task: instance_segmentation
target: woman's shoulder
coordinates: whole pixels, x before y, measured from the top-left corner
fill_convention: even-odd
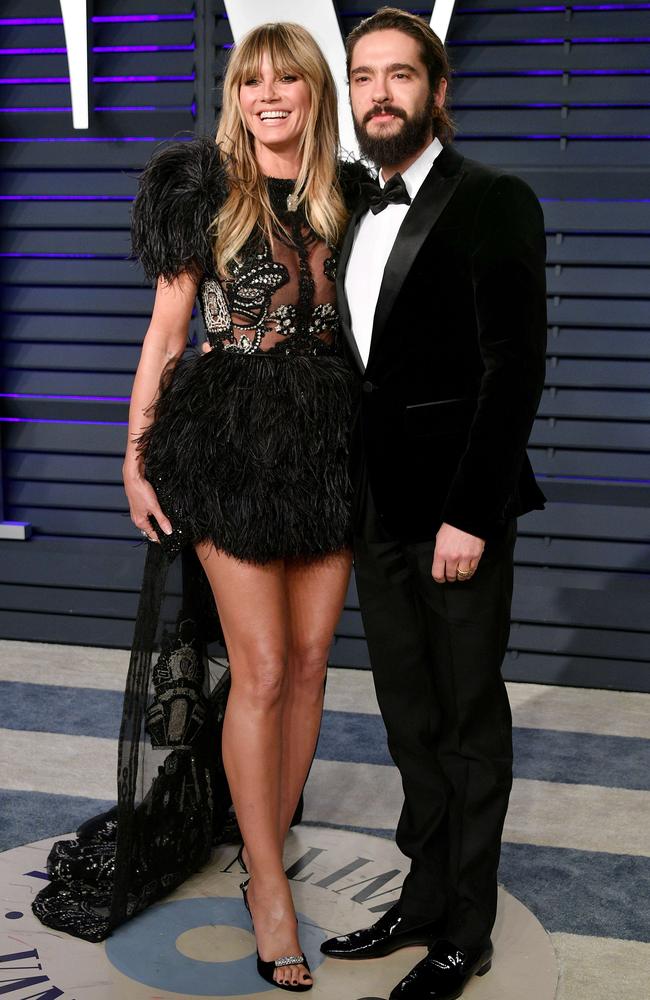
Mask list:
[[[206,135],[190,135],[186,138],[177,139],[159,147],[153,154],[146,165],[140,177],[141,183],[154,182],[159,185],[206,188],[212,181],[219,187],[225,183],[225,174],[221,152],[214,138]]]
[[[156,150],[140,176],[132,214],[132,241],[134,254],[139,258],[148,278],[154,280],[159,274],[170,280],[184,270],[191,270],[197,275],[210,267],[212,260],[212,243],[208,231],[227,195],[228,187],[227,175],[219,148],[214,139],[208,136],[196,136],[187,139],[174,141]]]
[[[338,161],[337,175],[339,183],[348,211],[354,211],[361,197],[364,184],[372,182],[373,176],[368,168],[362,161],[348,157]]]

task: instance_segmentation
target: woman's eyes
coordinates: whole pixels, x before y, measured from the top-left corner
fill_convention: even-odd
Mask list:
[[[286,74],[279,78],[279,82],[288,83],[296,82],[299,79],[297,75],[291,74]],[[257,78],[251,78],[244,80],[244,86],[253,86],[258,85],[262,82]]]

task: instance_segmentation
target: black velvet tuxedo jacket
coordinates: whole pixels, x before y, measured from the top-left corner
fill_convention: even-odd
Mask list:
[[[509,518],[544,505],[544,498],[535,481],[525,450],[544,383],[546,334],[545,239],[543,216],[539,202],[526,182],[465,158],[450,145],[440,152],[408,211],[387,262],[375,314],[370,352],[365,372],[352,332],[344,284],[346,268],[359,219],[366,209],[361,204],[351,219],[341,250],[338,272],[338,300],[346,349],[361,381],[360,403],[353,423],[351,451],[352,475],[358,486],[364,465],[380,522],[393,536],[407,542],[433,539],[443,521],[485,539],[496,534]]]

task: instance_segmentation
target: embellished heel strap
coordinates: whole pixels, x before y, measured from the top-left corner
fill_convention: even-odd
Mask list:
[[[276,968],[285,967],[295,965],[306,965],[306,961],[304,955],[299,955],[283,956],[273,961]]]

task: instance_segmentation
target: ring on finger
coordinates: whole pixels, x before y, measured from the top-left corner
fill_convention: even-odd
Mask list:
[[[463,570],[457,569],[456,574],[457,579],[463,581],[461,580],[466,580],[470,578],[473,574],[473,570]]]

